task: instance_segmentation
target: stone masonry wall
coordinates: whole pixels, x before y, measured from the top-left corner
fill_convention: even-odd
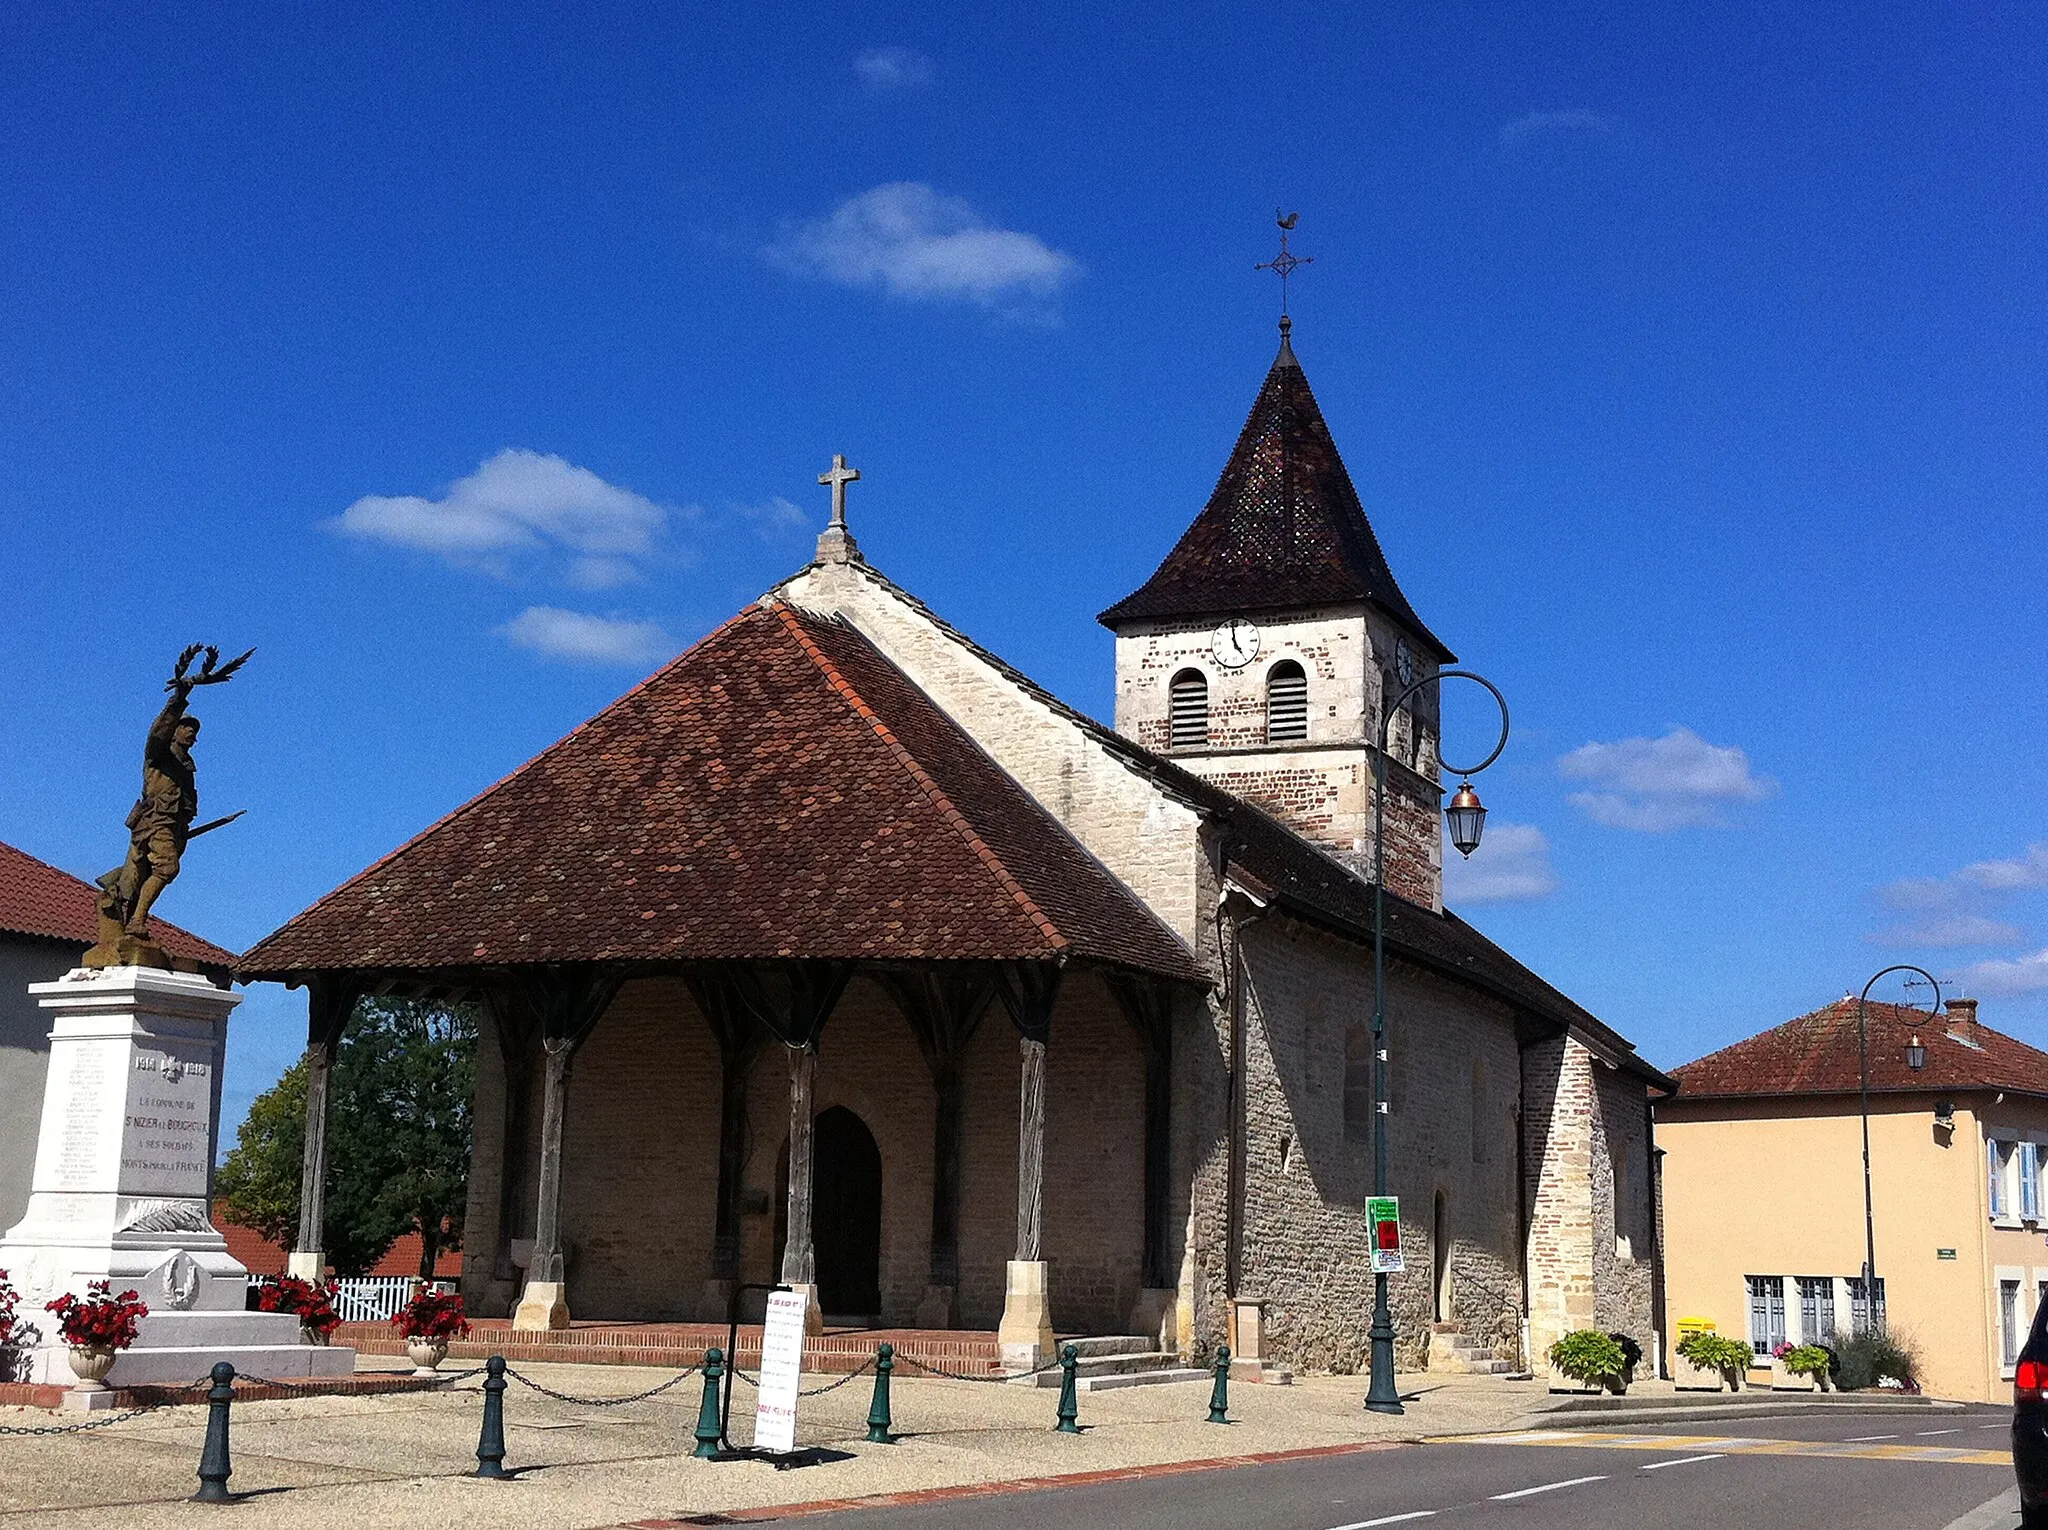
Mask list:
[[[1649,1124],[1645,1090],[1640,1080],[1603,1065],[1595,1067],[1598,1133],[1593,1159],[1593,1189],[1597,1228],[1594,1246],[1595,1322],[1603,1331],[1630,1333],[1650,1360],[1657,1356],[1654,1316],[1654,1205],[1648,1158]]]
[[[1265,1302],[1263,1335],[1267,1356],[1308,1369],[1353,1371],[1367,1364],[1373,1288],[1364,1205],[1373,1183],[1370,1137],[1345,1129],[1347,1029],[1369,1025],[1372,1002],[1370,952],[1275,915],[1246,927],[1248,986],[1245,1239],[1239,1295]],[[1516,1045],[1509,1012],[1459,986],[1397,964],[1389,981],[1392,1123],[1390,1189],[1401,1198],[1408,1269],[1391,1283],[1400,1358],[1408,1367],[1425,1364],[1436,1307],[1435,1199],[1443,1195],[1448,1273],[1444,1318],[1509,1357],[1518,1343],[1521,1296],[1518,1208],[1515,1174]],[[1198,1337],[1204,1351],[1220,1340],[1225,1298],[1225,1152],[1221,1143],[1198,1187],[1197,1261],[1211,1322]],[[1219,999],[1220,1035],[1228,1036],[1228,1010]]]

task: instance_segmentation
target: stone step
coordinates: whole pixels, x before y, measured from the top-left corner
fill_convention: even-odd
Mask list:
[[[1111,1355],[1140,1354],[1158,1351],[1157,1341],[1140,1335],[1112,1335],[1077,1338],[1070,1340],[1082,1360]]]
[[[1121,1352],[1078,1359],[1076,1366],[1077,1385],[1084,1385],[1113,1376],[1148,1375],[1180,1368],[1178,1355],[1150,1351],[1141,1353]],[[1041,1387],[1056,1387],[1061,1384],[1062,1372],[1058,1366],[1017,1381]]]
[[[1077,1376],[1076,1391],[1106,1391],[1132,1387],[1189,1382],[1213,1382],[1212,1372],[1175,1366],[1167,1369],[1091,1376]]]

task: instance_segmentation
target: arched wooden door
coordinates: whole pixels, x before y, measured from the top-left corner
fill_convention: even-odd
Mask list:
[[[819,1301],[824,1314],[874,1319],[881,1311],[879,1280],[882,1198],[882,1163],[877,1143],[859,1116],[844,1107],[831,1107],[816,1117],[813,1226]]]

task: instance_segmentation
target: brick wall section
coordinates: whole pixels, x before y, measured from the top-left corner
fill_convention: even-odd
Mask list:
[[[1594,1180],[1595,1102],[1592,1056],[1582,1044],[1568,1035],[1531,1044],[1522,1054],[1526,1175],[1530,1223],[1527,1257],[1531,1356],[1539,1366],[1549,1345],[1566,1332],[1591,1325],[1595,1318],[1595,1241]]]

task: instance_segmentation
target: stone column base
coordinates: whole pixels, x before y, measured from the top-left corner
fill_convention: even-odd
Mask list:
[[[570,1325],[570,1311],[566,1302],[566,1282],[528,1280],[513,1315],[511,1326],[514,1331],[546,1331],[567,1329]]]
[[[949,1329],[955,1326],[955,1287],[928,1284],[915,1312],[916,1327],[930,1330]]]
[[[727,1319],[737,1281],[718,1278],[706,1279],[703,1286],[701,1300],[702,1321],[724,1323]]]
[[[1045,1261],[1013,1261],[1007,1263],[1005,1303],[998,1334],[1001,1363],[1014,1373],[1034,1369],[1053,1358],[1055,1339],[1047,1292],[1049,1267]]]
[[[1177,1312],[1178,1292],[1175,1288],[1142,1288],[1129,1318],[1130,1332],[1156,1341],[1161,1352],[1176,1352],[1179,1347]]]
[[[287,1274],[307,1281],[317,1286],[323,1283],[325,1278],[325,1258],[324,1251],[293,1250],[288,1257]]]
[[[824,1329],[822,1310],[819,1303],[816,1283],[804,1283],[792,1284],[784,1283],[783,1289],[807,1294],[805,1313],[805,1331],[807,1335],[821,1335]]]

